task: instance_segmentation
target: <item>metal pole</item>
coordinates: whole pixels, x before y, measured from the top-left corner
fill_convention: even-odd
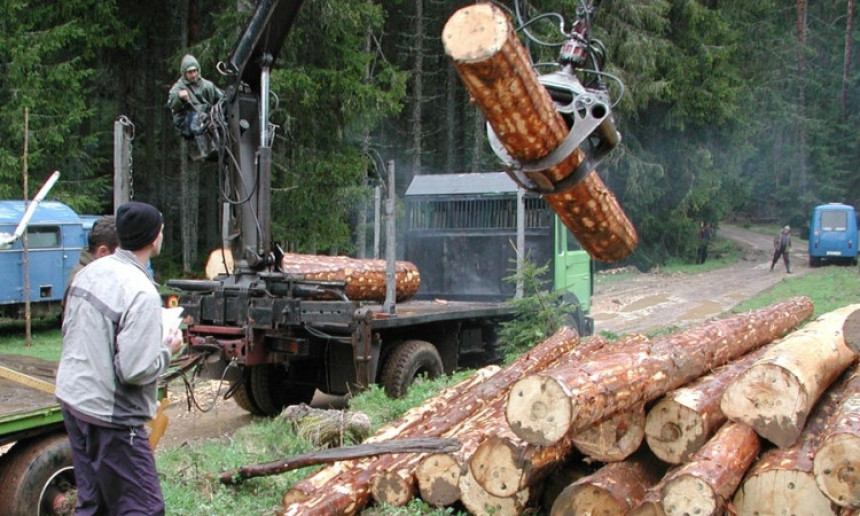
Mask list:
[[[28,235],[24,230],[22,243],[23,247],[23,262],[22,264],[23,272],[25,316],[25,346],[29,347],[32,345],[30,289],[29,262]],[[28,147],[29,125],[29,115],[28,108],[24,107],[24,136],[23,159],[23,197],[25,200],[25,206],[29,204],[26,200],[28,199]],[[27,211],[25,207],[25,215]]]
[[[525,245],[525,190],[521,187],[517,187],[517,234],[516,255],[517,278],[515,296],[516,299],[521,299],[524,294],[524,282],[523,273]]]
[[[391,315],[395,315],[396,288],[395,263],[396,250],[395,223],[394,215],[395,213],[395,171],[394,160],[388,161],[388,195],[385,208],[386,219],[386,294],[383,311]]]
[[[373,256],[376,260],[380,258],[380,245],[381,223],[381,209],[382,189],[381,185],[377,185],[374,189],[374,241]]]
[[[114,213],[123,204],[127,202],[131,199],[131,183],[130,179],[131,171],[131,141],[134,136],[134,126],[126,116],[122,115],[115,120],[114,127]]]

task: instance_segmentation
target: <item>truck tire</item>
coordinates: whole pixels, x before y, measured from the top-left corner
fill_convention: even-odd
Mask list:
[[[4,458],[3,468],[0,472],[0,514],[11,516],[73,515],[76,486],[68,437],[63,433],[55,433],[17,442]]]
[[[565,326],[575,329],[580,336],[585,336],[585,323],[583,313],[580,307],[580,303],[576,295],[569,292],[565,292],[560,300],[565,306],[576,307],[573,309],[563,314],[561,323]]]
[[[383,367],[381,382],[387,395],[393,398],[400,398],[405,395],[409,387],[419,375],[425,374],[430,378],[435,378],[444,374],[444,368],[442,360],[436,348],[429,342],[418,340],[407,340],[398,344],[386,361]]]
[[[231,397],[239,407],[253,415],[258,416],[262,416],[266,415],[257,405],[254,400],[252,394],[250,382],[250,373],[246,372],[238,382],[239,384],[232,393]]]
[[[284,369],[276,365],[266,364],[251,367],[250,382],[253,402],[265,416],[276,416],[288,405],[304,403],[310,403],[316,390],[314,386],[296,383],[288,380]]]

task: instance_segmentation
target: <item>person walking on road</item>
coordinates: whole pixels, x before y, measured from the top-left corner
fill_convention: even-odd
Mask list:
[[[703,222],[700,227],[699,236],[699,243],[697,251],[697,257],[696,264],[704,264],[707,258],[708,248],[710,240],[712,236],[712,231],[709,223]]]
[[[790,268],[790,264],[788,250],[791,246],[790,226],[786,225],[779,234],[774,237],[774,253],[771,265],[769,270],[773,271],[775,265],[781,256],[783,259],[786,270],[787,273],[791,273]]]
[[[173,331],[163,339],[161,299],[146,266],[149,260],[160,253],[163,240],[163,216],[157,209],[149,204],[132,201],[124,204],[117,209],[116,224],[119,246],[114,254],[93,261],[76,275],[70,287],[62,325],[63,348],[56,378],[56,397],[61,405],[65,427],[69,438],[77,487],[76,516],[128,514],[165,515],[165,508],[152,450],[144,424],[156,414],[157,380],[167,369],[173,356],[182,346],[181,334]]]

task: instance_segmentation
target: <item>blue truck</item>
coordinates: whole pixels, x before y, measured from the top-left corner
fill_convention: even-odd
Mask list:
[[[26,230],[28,249],[29,294],[32,317],[47,317],[59,314],[66,282],[72,269],[78,262],[81,250],[86,247],[88,233],[97,217],[79,215],[69,206],[57,201],[43,201],[35,208]],[[0,287],[0,317],[13,318],[23,318],[25,307],[25,273],[23,238],[0,249],[0,270],[5,278]],[[12,234],[24,216],[28,203],[21,200],[0,200],[0,234]]]
[[[839,262],[857,265],[858,261],[858,227],[856,213],[853,206],[840,203],[829,203],[816,206],[813,211],[810,223],[809,240],[809,263],[811,267],[816,267],[826,262]]]

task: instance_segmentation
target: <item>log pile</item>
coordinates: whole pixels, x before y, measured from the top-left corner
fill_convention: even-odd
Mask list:
[[[511,157],[521,163],[531,163],[547,156],[561,144],[569,133],[567,125],[557,111],[549,94],[539,81],[525,47],[520,42],[508,16],[498,7],[488,2],[463,7],[451,16],[443,29],[442,38],[444,47],[469,93]],[[623,259],[634,250],[639,236],[614,196],[595,171],[590,171],[585,178],[567,190],[545,194],[544,197],[588,253],[597,260],[611,262]],[[586,157],[578,149],[557,164],[528,174],[529,179],[545,191],[552,191],[557,183],[570,175]]]
[[[281,265],[283,272],[311,281],[344,283],[345,293],[350,300],[384,301],[386,293],[386,261],[379,259],[360,259],[343,256],[328,256],[287,253],[283,256]],[[396,261],[395,266],[396,300],[403,301],[413,297],[420,287],[420,273],[415,265],[406,261]],[[323,299],[332,297],[322,294]]]
[[[842,324],[856,305],[823,315],[800,331],[795,328],[813,313],[807,298],[795,298],[752,312],[730,316],[659,338],[627,336],[612,344],[599,337],[580,342],[564,330],[536,347],[532,355],[480,380],[428,401],[417,420],[395,423],[371,440],[427,436],[457,439],[463,445],[458,452],[426,455],[408,454],[335,464],[299,483],[284,497],[284,514],[356,514],[372,499],[391,505],[403,505],[417,495],[433,506],[455,506],[474,514],[522,514],[538,503],[553,514],[587,514],[600,507],[602,514],[670,515],[679,514],[767,514],[774,506],[791,507],[795,514],[850,514],[860,510],[860,486],[856,472],[860,466],[860,368],[852,366],[817,399],[797,441],[779,448],[749,423],[728,418],[720,411],[718,401],[758,363],[765,363],[776,350],[792,349],[795,340],[817,334],[816,342],[833,352],[844,346]],[[672,423],[666,413],[681,415],[675,423],[681,433],[692,428],[691,435],[675,443],[669,461],[659,460],[645,443],[634,452],[600,460],[582,453],[575,441],[585,433],[609,436],[614,432],[598,429],[616,427],[612,450],[631,432],[644,409],[650,418],[655,409],[680,400],[684,404],[664,412],[658,428]],[[530,412],[547,418],[564,403],[581,406],[575,417],[555,421],[566,428],[557,440],[542,444],[532,442],[539,433],[533,427],[523,434],[507,423],[511,400],[521,398],[522,381],[535,377],[563,380],[566,387]],[[559,469],[579,472],[566,489],[554,488],[551,499],[541,492],[560,478]],[[831,356],[829,363],[839,371],[827,373],[836,378],[845,368]],[[805,344],[799,357],[809,359],[811,343]],[[792,363],[782,350],[782,363]]]

